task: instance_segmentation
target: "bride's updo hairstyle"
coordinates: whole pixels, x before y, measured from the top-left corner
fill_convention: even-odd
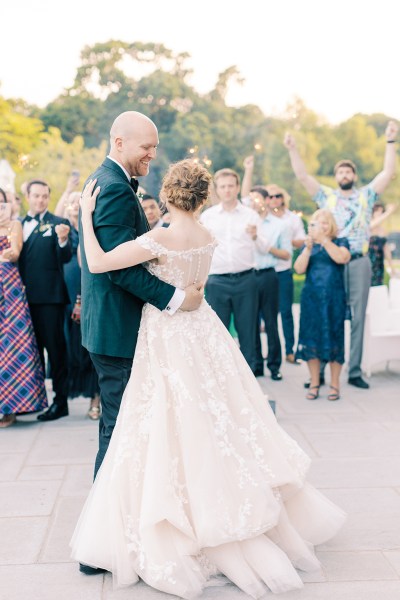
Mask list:
[[[162,187],[160,192],[160,196],[163,201],[168,200],[169,203],[179,209],[189,212],[196,212],[207,201],[209,194],[209,190],[212,178],[207,169],[199,164],[190,159],[185,159],[170,166],[163,179]]]

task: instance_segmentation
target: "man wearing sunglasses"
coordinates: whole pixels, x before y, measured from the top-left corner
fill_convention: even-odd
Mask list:
[[[282,327],[285,341],[286,361],[292,364],[299,364],[295,357],[294,349],[295,343],[294,324],[292,308],[294,297],[294,290],[292,264],[292,253],[288,259],[279,258],[275,267],[279,281],[279,310],[281,314]],[[271,184],[265,187],[268,192],[271,215],[280,220],[287,230],[292,244],[292,248],[299,248],[303,246],[306,236],[303,223],[299,215],[288,209],[287,205],[290,199],[289,195],[285,189],[275,184]]]
[[[249,197],[252,202],[253,207],[258,213],[262,219],[258,235],[255,226],[248,226],[248,232],[252,234],[255,241],[256,253],[256,275],[258,298],[258,312],[264,320],[268,351],[267,356],[267,366],[271,374],[271,379],[278,381],[282,379],[280,368],[282,360],[281,346],[278,328],[279,296],[279,280],[275,269],[279,260],[290,260],[292,252],[292,246],[288,228],[282,222],[271,215],[270,206],[270,198],[268,192],[264,186],[255,186],[250,189]],[[261,375],[264,371],[258,322],[258,329],[256,333],[257,370]]]

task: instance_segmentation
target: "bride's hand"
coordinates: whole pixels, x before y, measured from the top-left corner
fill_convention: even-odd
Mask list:
[[[198,309],[204,297],[204,283],[200,282],[189,285],[185,289],[185,298],[180,308],[181,310],[186,311],[190,311]]]
[[[100,191],[99,185],[94,191],[95,184],[96,186],[97,179],[89,181],[85,187],[81,195],[80,202],[80,206],[82,213],[90,215],[94,212],[96,205],[96,199]]]

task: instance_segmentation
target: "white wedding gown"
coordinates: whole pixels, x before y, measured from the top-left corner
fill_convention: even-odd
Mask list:
[[[116,587],[135,584],[140,578],[156,589],[188,599],[200,596],[204,587],[213,583],[213,576],[222,573],[253,598],[260,598],[270,590],[277,593],[303,587],[297,570],[310,571],[320,568],[312,548],[334,536],[345,519],[344,513],[304,480],[311,460],[279,426],[259,385],[233,339],[208,303],[204,301],[195,312],[178,311],[173,317],[148,304],[144,307],[133,366],[109,448],[78,522],[71,542],[73,559],[112,572]],[[168,251],[145,234],[137,240],[165,264],[148,263],[147,268],[158,277],[180,288],[206,279],[215,244],[188,251]]]

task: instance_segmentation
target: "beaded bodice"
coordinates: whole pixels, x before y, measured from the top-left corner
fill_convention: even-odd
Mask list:
[[[192,283],[201,282],[205,282],[208,276],[212,257],[217,242],[214,241],[202,247],[179,251],[167,249],[145,234],[135,239],[141,246],[151,251],[158,260],[156,261],[150,261],[144,265],[149,271],[160,279],[176,287],[183,289]]]

